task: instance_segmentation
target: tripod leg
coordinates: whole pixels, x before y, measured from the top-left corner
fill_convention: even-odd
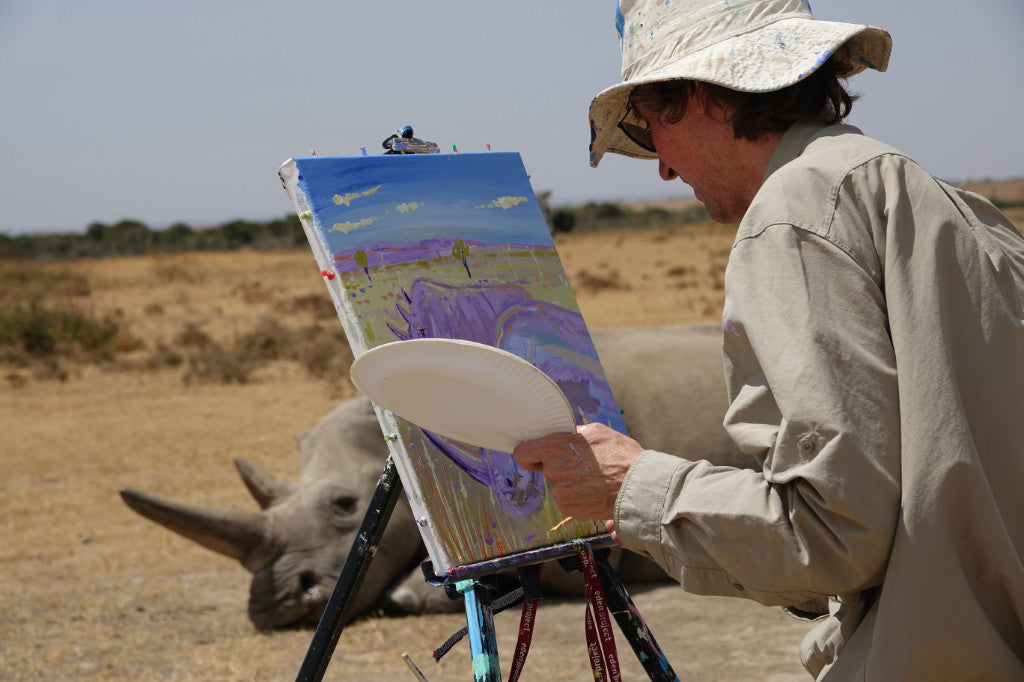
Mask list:
[[[347,558],[335,587],[326,605],[297,678],[297,682],[318,682],[322,680],[348,617],[354,596],[362,581],[389,519],[402,491],[395,464],[389,457]]]
[[[599,561],[599,575],[606,594],[606,600],[609,608],[645,671],[651,680],[658,682],[678,681],[678,677],[635,606],[618,576],[607,561]]]
[[[457,582],[455,588],[464,595],[464,599],[473,669],[474,682],[501,682],[501,676],[491,602],[486,586],[473,578]]]

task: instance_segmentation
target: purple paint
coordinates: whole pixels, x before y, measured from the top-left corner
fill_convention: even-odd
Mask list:
[[[401,321],[387,324],[398,339],[427,338],[458,338],[497,347],[516,354],[542,370],[558,384],[577,414],[588,422],[598,421],[614,425],[621,424],[621,416],[608,410],[606,406],[615,405],[610,388],[600,372],[597,356],[581,315],[551,303],[534,299],[526,288],[515,284],[472,285],[456,286],[426,279],[416,280],[395,309]],[[503,510],[512,516],[525,517],[539,510],[545,497],[546,483],[540,474],[520,468],[509,453],[473,447],[424,431],[431,443],[474,479],[491,489]]]

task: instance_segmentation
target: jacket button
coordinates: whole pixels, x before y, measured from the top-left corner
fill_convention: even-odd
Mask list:
[[[803,453],[807,455],[812,454],[816,451],[817,445],[812,436],[805,436],[798,441],[798,446]]]

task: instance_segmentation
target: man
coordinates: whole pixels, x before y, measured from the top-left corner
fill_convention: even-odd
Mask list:
[[[748,469],[714,466],[698,452],[659,453],[599,424],[518,446],[513,455],[523,467],[544,472],[562,513],[604,521],[622,545],[651,557],[693,593],[740,596],[826,618],[809,633],[800,652],[810,674],[826,680],[1024,680],[1024,239],[988,201],[933,179],[908,157],[841,122],[853,104],[839,80],[868,66],[885,70],[892,42],[882,29],[817,21],[800,0],[713,1],[622,0],[617,19],[623,50],[623,81],[599,94],[591,105],[592,165],[607,151],[659,160],[660,176],[688,183],[716,220],[740,223],[726,273],[723,343],[730,404],[724,425],[751,463]]]

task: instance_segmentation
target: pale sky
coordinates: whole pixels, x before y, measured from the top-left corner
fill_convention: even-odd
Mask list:
[[[203,228],[239,218],[263,222],[293,211],[275,171],[290,156],[380,153],[380,141],[404,123],[413,126],[418,136],[461,151],[520,151],[535,191],[551,190],[553,205],[693,195],[685,184],[660,181],[656,163],[608,155],[597,170],[588,167],[587,107],[595,93],[620,80],[619,46],[613,23],[615,0],[524,0],[504,3],[461,0],[386,2],[159,0],[0,0],[0,233],[83,231],[89,223],[136,219],[158,229],[179,221]],[[851,79],[852,89],[863,94],[850,120],[868,133],[905,151],[936,175],[951,180],[1024,177],[1024,3],[1020,0],[811,0],[817,18],[881,25],[894,36],[894,49],[888,73],[867,72]]]

